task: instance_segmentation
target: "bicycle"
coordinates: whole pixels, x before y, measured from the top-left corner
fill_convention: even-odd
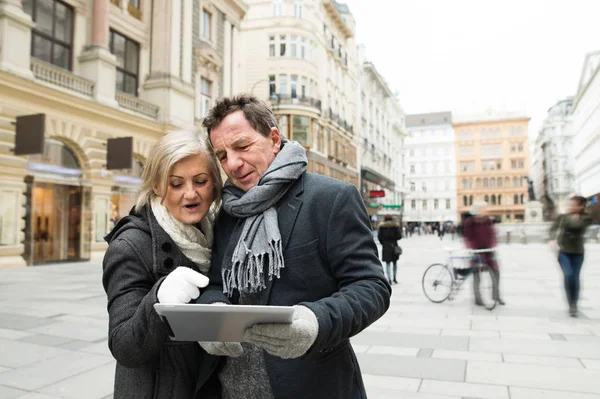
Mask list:
[[[431,302],[440,303],[446,300],[452,300],[456,297],[465,281],[473,274],[477,272],[480,279],[479,290],[480,297],[484,307],[489,310],[493,310],[497,304],[492,291],[496,285],[496,276],[492,271],[491,267],[485,264],[483,260],[482,254],[487,253],[494,252],[494,249],[470,250],[459,250],[447,249],[449,256],[446,264],[439,263],[435,263],[429,266],[425,271],[422,278],[422,287],[425,295]],[[457,261],[466,261],[469,267],[465,268],[456,267]]]

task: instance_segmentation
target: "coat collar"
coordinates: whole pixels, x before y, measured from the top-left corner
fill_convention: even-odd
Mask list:
[[[151,234],[152,241],[153,269],[155,275],[159,278],[168,274],[177,267],[185,265],[197,269],[195,265],[184,256],[171,238],[158,223],[150,207],[148,206],[146,215]]]

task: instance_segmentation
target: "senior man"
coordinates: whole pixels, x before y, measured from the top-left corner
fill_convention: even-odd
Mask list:
[[[296,306],[292,324],[263,324],[247,329],[243,343],[199,343],[210,353],[226,357],[218,372],[224,398],[367,398],[359,366],[349,340],[383,315],[389,308],[391,289],[384,275],[370,227],[369,218],[358,190],[351,184],[306,172],[307,160],[304,148],[298,143],[286,140],[278,130],[276,118],[267,105],[251,96],[242,95],[217,101],[203,122],[215,153],[228,179],[223,191],[223,208],[216,220],[210,285],[200,298],[199,303]]]

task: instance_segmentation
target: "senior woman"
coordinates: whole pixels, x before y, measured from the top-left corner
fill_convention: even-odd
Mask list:
[[[109,244],[103,263],[103,285],[108,297],[109,329],[108,345],[112,354],[117,361],[115,377],[114,398],[172,398],[219,397],[220,386],[213,372],[218,364],[218,357],[207,354],[196,342],[179,342],[170,340],[168,333],[153,307],[155,303],[187,303],[199,296],[200,290],[208,284],[207,273],[210,268],[214,217],[220,201],[222,183],[217,163],[211,148],[194,132],[178,131],[164,135],[152,150],[143,172],[141,190],[135,207],[128,216],[122,219],[105,239]]]

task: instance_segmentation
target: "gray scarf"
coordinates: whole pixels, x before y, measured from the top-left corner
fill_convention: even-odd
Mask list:
[[[284,267],[282,244],[278,223],[277,211],[274,207],[306,169],[307,161],[305,150],[300,143],[285,141],[282,148],[256,185],[246,192],[233,185],[230,180],[226,181],[223,191],[223,208],[229,214],[238,218],[245,218],[240,238],[235,247],[231,261],[224,260],[222,270],[223,292],[231,296],[234,289],[245,292],[253,293],[266,288],[264,273],[264,263],[268,264],[269,281],[274,277],[280,278],[280,269]]]

